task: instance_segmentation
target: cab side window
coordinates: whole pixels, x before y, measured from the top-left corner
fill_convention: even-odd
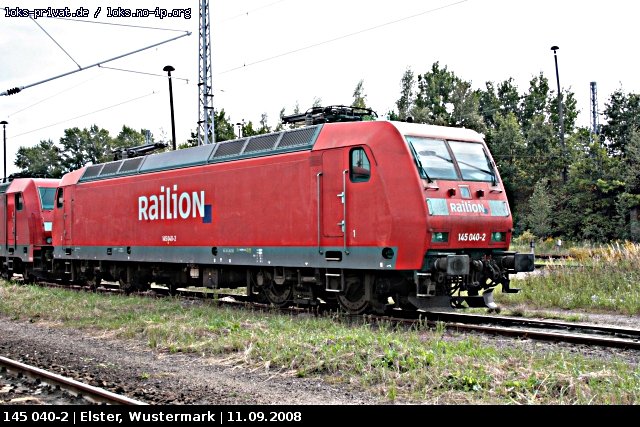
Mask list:
[[[17,211],[21,211],[23,208],[23,204],[22,193],[16,193],[15,196],[15,208]]]
[[[63,190],[62,188],[58,188],[58,189],[56,197],[56,207],[58,208],[62,208],[63,204]]]
[[[362,148],[353,148],[350,153],[350,169],[349,174],[351,182],[365,182],[369,181],[371,174],[371,165],[369,160],[364,149]]]

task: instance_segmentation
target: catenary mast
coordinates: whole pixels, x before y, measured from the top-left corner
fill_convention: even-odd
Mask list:
[[[596,82],[590,82],[591,94],[591,121],[592,133],[596,136],[599,132],[598,115],[597,92],[597,87]]]
[[[201,0],[199,10],[200,23],[199,28],[199,110],[198,133],[198,145],[215,143],[214,121],[212,77],[211,54],[210,27],[209,0]]]

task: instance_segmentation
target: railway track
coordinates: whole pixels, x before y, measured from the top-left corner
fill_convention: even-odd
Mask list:
[[[3,380],[5,392],[16,391],[17,398],[10,400],[9,404],[23,403],[30,404],[36,402],[43,404],[87,404],[134,405],[146,405],[146,403],[113,393],[104,389],[92,386],[45,370],[34,366],[0,356],[0,374]]]
[[[400,310],[386,315],[369,315],[357,316],[344,314],[344,318],[352,321],[389,323],[413,326],[426,322],[428,326],[435,327],[439,322],[443,322],[448,330],[471,332],[535,340],[625,349],[640,350],[640,329],[618,327],[568,322],[497,315],[484,315],[463,313],[455,311],[433,311],[429,312]],[[255,309],[270,310],[274,308],[267,304],[249,302],[246,296],[220,293],[213,294],[189,290],[177,291],[177,295],[188,298],[215,300],[217,304],[242,308],[249,306]],[[335,307],[326,308],[322,305],[311,308],[289,307],[279,309],[294,314],[299,313],[321,315],[328,313],[335,315],[336,311]],[[104,283],[96,291],[107,293],[125,293],[115,284]],[[160,287],[149,292],[135,295],[151,297],[162,297],[170,295],[167,289]],[[73,290],[88,291],[88,287],[74,286]],[[59,284],[43,283],[48,286],[63,287],[68,288],[68,286]]]
[[[453,329],[463,331],[472,331],[504,336],[538,340],[614,348],[640,350],[640,329],[567,322],[552,320],[532,319],[504,316],[491,316],[460,313],[438,312],[424,313],[424,318],[430,322],[445,322],[447,329]]]

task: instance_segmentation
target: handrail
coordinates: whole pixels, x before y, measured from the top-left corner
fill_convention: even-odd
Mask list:
[[[317,239],[318,253],[323,254],[321,246],[321,224],[322,220],[321,215],[321,205],[322,201],[321,188],[321,178],[324,174],[322,172],[318,172],[316,176],[317,178]]]
[[[342,195],[343,211],[343,219],[342,223],[343,239],[344,253],[348,255],[349,253],[347,246],[347,220],[346,222],[347,216],[347,204],[346,181],[346,177],[349,171],[346,168],[343,172],[343,191]]]

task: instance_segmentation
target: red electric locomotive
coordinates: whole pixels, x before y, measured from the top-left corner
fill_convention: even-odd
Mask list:
[[[14,273],[23,274],[27,279],[35,270],[42,270],[51,265],[52,259],[52,229],[54,196],[59,180],[55,179],[25,178],[12,178],[7,182],[0,184],[0,233],[0,257],[2,264],[2,277],[7,278],[12,277]]]
[[[164,284],[173,290],[180,287],[246,288],[249,296],[281,306],[289,304],[338,304],[348,312],[383,311],[390,307],[430,308],[469,305],[495,307],[491,293],[498,284],[509,293],[509,274],[533,270],[533,255],[508,252],[512,229],[512,218],[501,180],[481,135],[470,130],[388,121],[361,121],[364,112],[348,106],[311,110],[306,116],[308,126],[208,145],[88,166],[64,176],[56,194],[53,234],[55,272],[75,281],[117,280],[125,290],[146,289],[151,283]]]

